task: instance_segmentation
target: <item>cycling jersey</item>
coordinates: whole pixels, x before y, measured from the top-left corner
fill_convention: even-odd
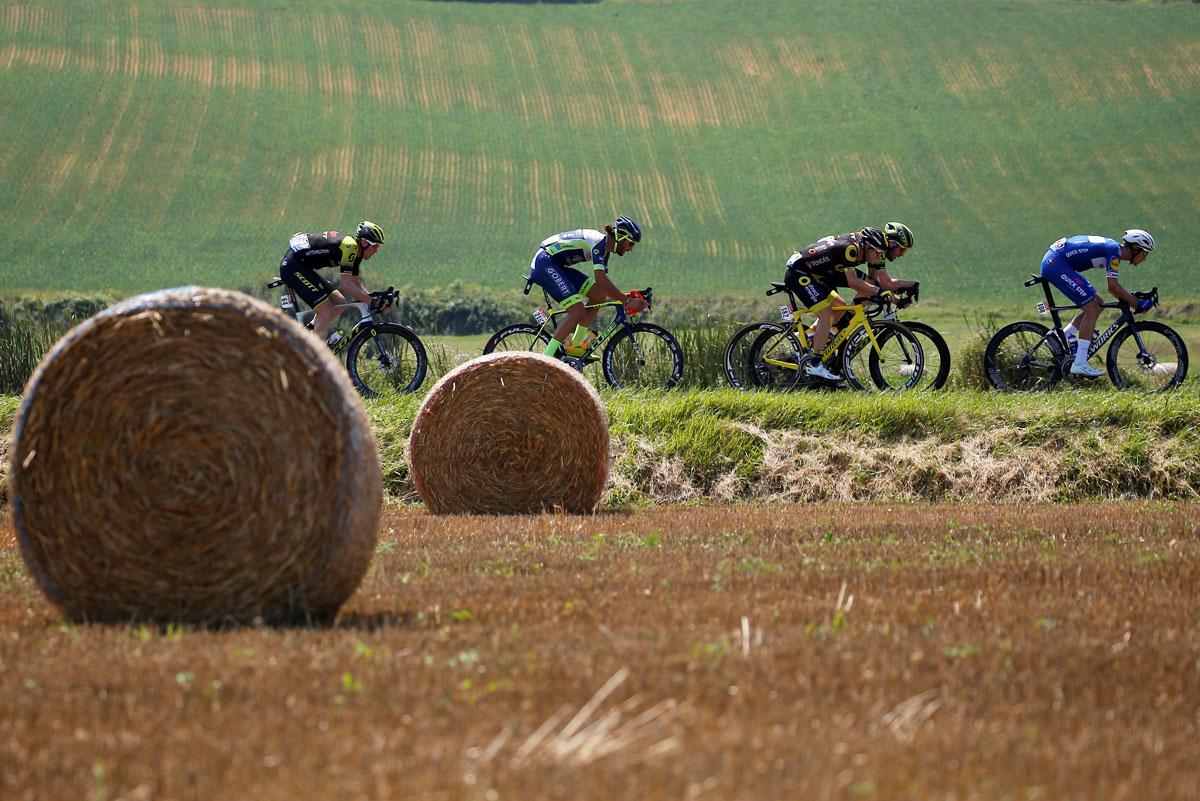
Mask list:
[[[284,258],[298,267],[312,269],[338,267],[341,273],[359,274],[362,257],[357,240],[351,236],[344,236],[336,231],[328,231],[321,233],[295,233],[289,241],[289,252]]]
[[[1079,235],[1057,240],[1051,245],[1043,260],[1043,264],[1052,259],[1078,272],[1094,268],[1104,268],[1107,277],[1117,278],[1121,245],[1112,239],[1096,236]]]
[[[293,289],[302,301],[314,308],[326,300],[336,289],[334,284],[316,272],[316,270],[336,266],[342,272],[358,276],[362,257],[357,241],[353,236],[343,236],[334,230],[321,233],[295,233],[289,241],[289,248],[280,262],[280,275],[286,285]]]
[[[863,251],[858,234],[851,233],[842,235],[825,237],[803,249],[794,253],[787,261],[788,271],[800,271],[817,278],[837,278],[847,270],[855,268],[863,263],[862,255]]]
[[[590,261],[592,269],[608,271],[608,253],[605,233],[592,229],[577,229],[556,234],[542,241],[539,245],[539,250],[545,252],[557,267],[564,268]]]

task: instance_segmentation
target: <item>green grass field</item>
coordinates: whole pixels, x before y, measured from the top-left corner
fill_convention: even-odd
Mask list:
[[[618,210],[636,215],[648,230],[645,246],[613,267],[617,282],[684,294],[753,290],[778,276],[791,249],[825,234],[897,217],[915,228],[918,246],[894,272],[921,279],[926,297],[977,302],[1022,300],[1021,280],[1057,236],[1080,232],[1114,234],[1135,224],[1153,231],[1162,246],[1129,284],[1163,286],[1165,298],[1200,296],[1189,253],[1199,192],[1192,175],[1200,156],[1200,11],[1193,5],[990,0],[912,0],[904,3],[764,0],[533,5],[405,2],[103,2],[44,0],[0,6],[0,207],[10,245],[0,265],[0,292],[132,292],[190,283],[249,288],[271,274],[291,231],[347,226],[366,216],[385,224],[395,242],[366,271],[372,282],[431,287],[460,279],[490,287],[517,287],[535,241],[561,228],[600,224]]]

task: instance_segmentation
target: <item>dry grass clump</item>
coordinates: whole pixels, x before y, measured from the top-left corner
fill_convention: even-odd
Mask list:
[[[506,514],[558,509],[574,513],[592,513],[603,491],[608,471],[609,438],[607,417],[597,391],[580,375],[558,361],[535,353],[493,353],[460,365],[439,380],[424,401],[415,420],[409,442],[410,471],[419,496],[432,512]]]
[[[101,313],[72,330],[45,357],[28,384],[13,433],[10,480],[14,524],[24,558],[42,590],[70,619],[96,621],[143,619],[208,622],[330,617],[359,585],[376,542],[381,499],[381,479],[373,436],[359,401],[341,367],[309,333],[260,302],[241,294],[191,287],[140,296]]]

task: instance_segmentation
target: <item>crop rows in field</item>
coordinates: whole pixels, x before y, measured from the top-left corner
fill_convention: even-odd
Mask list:
[[[619,265],[622,280],[668,286],[678,293],[750,289],[778,274],[791,249],[829,233],[900,217],[918,231],[919,245],[904,266],[936,296],[972,300],[995,294],[1015,298],[1024,264],[1035,266],[1049,241],[1075,230],[1112,235],[1132,224],[1151,228],[1163,244],[1147,278],[1191,297],[1200,290],[1187,268],[1186,233],[1200,194],[1188,177],[1200,140],[1191,108],[1200,89],[1200,54],[1187,8],[1126,4],[1025,3],[918,2],[888,25],[886,47],[863,39],[888,6],[762,2],[748,9],[724,2],[519,7],[401,2],[369,10],[373,25],[363,29],[361,3],[338,1],[286,8],[250,1],[224,8],[172,4],[35,2],[0,6],[0,103],[10,111],[0,132],[0,209],[15,240],[27,240],[53,220],[60,248],[16,250],[0,265],[0,288],[139,291],[190,282],[245,287],[267,274],[291,231],[348,225],[365,216],[381,219],[402,244],[371,265],[384,282],[443,286],[459,278],[493,287],[513,286],[533,244],[557,229],[600,224],[618,209],[646,224],[647,245]],[[1061,29],[1090,30],[1107,49],[1071,37],[1041,38]],[[1154,46],[1125,44],[1119,33],[1133,26]],[[964,12],[978,22],[964,30],[952,22]]]

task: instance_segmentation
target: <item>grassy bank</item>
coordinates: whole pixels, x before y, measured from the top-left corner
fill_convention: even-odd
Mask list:
[[[906,500],[1074,501],[1088,499],[1163,498],[1190,499],[1200,496],[1200,391],[1194,381],[1177,393],[1151,399],[1109,390],[1066,390],[1045,395],[1007,396],[989,392],[955,391],[930,395],[887,396],[852,394],[748,394],[727,390],[638,395],[604,392],[612,434],[612,462],[605,507],[659,502],[859,499]],[[407,440],[421,397],[367,403],[390,499],[403,502],[416,500],[405,456]],[[11,396],[0,401],[0,433],[7,435],[19,402]]]
[[[840,393],[749,394],[727,389],[640,394],[603,392],[612,431],[612,459],[605,507],[656,502],[861,499],[914,500],[1072,501],[1085,499],[1200,498],[1200,385],[1191,380],[1182,390],[1159,397],[1146,397],[1100,388],[1020,396],[960,390],[929,394],[883,395]],[[366,403],[377,438],[388,497],[396,501],[416,501],[404,451],[421,396]],[[20,399],[0,396],[0,435],[6,443]],[[444,365],[457,358],[448,349],[441,351]]]

